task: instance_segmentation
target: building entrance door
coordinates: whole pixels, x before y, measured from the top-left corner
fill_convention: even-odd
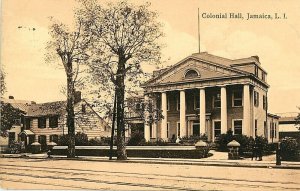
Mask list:
[[[200,134],[200,125],[199,121],[193,121],[193,136],[199,136]]]
[[[21,137],[21,141],[24,142],[24,145],[27,146],[27,137],[25,133],[23,133],[19,136]]]

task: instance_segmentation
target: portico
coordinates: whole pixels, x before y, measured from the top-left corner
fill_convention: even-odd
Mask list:
[[[161,72],[155,73],[153,78],[143,85],[145,95],[144,100],[152,100],[156,107],[161,110],[162,118],[159,122],[153,122],[153,124],[145,125],[145,140],[148,141],[152,138],[159,138],[167,141],[179,137],[184,137],[206,135],[210,141],[214,141],[219,135],[225,133],[230,129],[236,134],[243,134],[251,136],[255,130],[254,123],[257,123],[258,117],[254,115],[259,111],[264,116],[263,110],[257,109],[254,103],[254,93],[260,91],[263,96],[266,97],[265,93],[268,87],[266,83],[259,81],[247,72],[231,67],[214,63],[203,59],[198,59],[192,56]],[[145,119],[148,118],[149,113],[145,112]],[[261,124],[263,124],[265,119],[261,118]]]
[[[163,117],[159,123],[153,122],[152,127],[152,137],[150,137],[150,124],[145,124],[145,140],[149,141],[152,138],[156,138],[154,132],[160,132],[157,137],[167,141],[174,135],[177,137],[183,137],[195,135],[207,135],[210,141],[215,139],[215,135],[219,130],[214,130],[215,127],[213,123],[215,121],[220,122],[220,133],[222,134],[227,132],[229,128],[228,127],[232,128],[232,124],[228,124],[228,108],[230,109],[229,114],[233,114],[232,110],[236,107],[236,109],[242,110],[242,114],[239,118],[243,118],[243,134],[250,132],[250,118],[251,113],[250,108],[251,103],[250,96],[250,90],[249,85],[222,85],[224,86],[207,87],[192,89],[183,89],[161,92],[155,92],[155,94],[159,96],[152,96],[146,93],[144,100],[148,100],[150,96],[153,101],[158,103],[157,107],[161,109]],[[242,105],[238,106],[234,106],[232,101],[234,101],[232,95],[233,91],[238,91],[243,92]],[[170,120],[174,121],[174,117],[176,122],[171,124]],[[226,94],[229,91],[231,95]],[[157,101],[155,98],[155,97],[159,97]],[[149,113],[145,114],[149,116]],[[160,127],[160,130],[156,129]]]

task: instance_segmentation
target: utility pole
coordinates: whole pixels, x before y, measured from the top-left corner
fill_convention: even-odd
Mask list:
[[[199,54],[200,52],[200,20],[199,11],[199,7],[198,9],[198,44],[199,48],[198,46],[199,50]]]

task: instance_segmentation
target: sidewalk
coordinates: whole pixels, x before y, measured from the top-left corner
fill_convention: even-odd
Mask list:
[[[272,155],[263,157],[263,161],[259,161],[253,160],[253,161],[249,158],[238,160],[227,160],[227,152],[217,152],[213,150],[209,152],[213,154],[210,158],[196,159],[169,158],[144,158],[128,157],[128,160],[124,161],[117,161],[115,157],[113,157],[113,160],[109,160],[108,157],[86,156],[81,156],[71,159],[65,157],[67,156],[51,156],[51,160],[83,160],[88,161],[111,162],[134,163],[155,164],[159,164],[182,165],[191,165],[212,166],[235,167],[261,168],[269,168],[292,169],[300,169],[300,162],[294,162],[282,161],[280,165],[276,165],[275,155]],[[12,158],[19,158],[40,159],[47,159],[47,153],[40,154],[36,154],[24,153],[22,154],[0,154],[0,159],[1,157]]]

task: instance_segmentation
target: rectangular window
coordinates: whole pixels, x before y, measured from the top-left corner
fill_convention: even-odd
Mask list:
[[[171,110],[170,109],[170,100],[167,95],[167,111]]]
[[[17,126],[21,125],[21,118],[17,119],[14,119],[14,125],[19,125]]]
[[[167,138],[169,138],[169,122],[167,122]]]
[[[38,128],[46,128],[46,118],[44,117],[40,117],[42,118],[38,118]]]
[[[267,110],[267,102],[266,97],[267,96],[263,95],[263,109],[266,110]]]
[[[221,134],[221,121],[214,121],[214,135],[215,139],[219,137]]]
[[[258,107],[259,105],[259,93],[255,91],[254,92],[254,106]]]
[[[46,136],[45,135],[41,135],[38,137],[38,141],[41,145],[45,146],[46,144]]]
[[[266,124],[266,121],[264,121],[264,134],[265,138],[268,138],[267,132],[268,134],[268,132]]]
[[[177,137],[180,137],[180,122],[177,122]]]
[[[194,98],[194,110],[196,110],[200,108],[200,95],[195,95]]]
[[[53,116],[49,118],[49,127],[52,128],[57,128],[58,126],[58,116]]]
[[[273,132],[273,124],[274,123],[270,122],[270,138],[273,138],[274,137]]]
[[[242,97],[243,95],[241,91],[237,91],[233,92],[233,107],[238,107],[242,106]]]
[[[177,111],[181,110],[180,109],[180,97],[177,97],[177,105],[176,103],[177,107]]]
[[[213,97],[214,101],[213,103],[215,104],[213,104],[214,108],[220,108],[221,106],[221,97],[220,93],[218,93]]]
[[[275,122],[274,125],[274,138],[277,138],[277,127]]]
[[[255,138],[257,135],[257,127],[258,129],[257,124],[257,120],[255,118]]]
[[[242,134],[242,120],[234,120],[233,123],[234,134]]]

